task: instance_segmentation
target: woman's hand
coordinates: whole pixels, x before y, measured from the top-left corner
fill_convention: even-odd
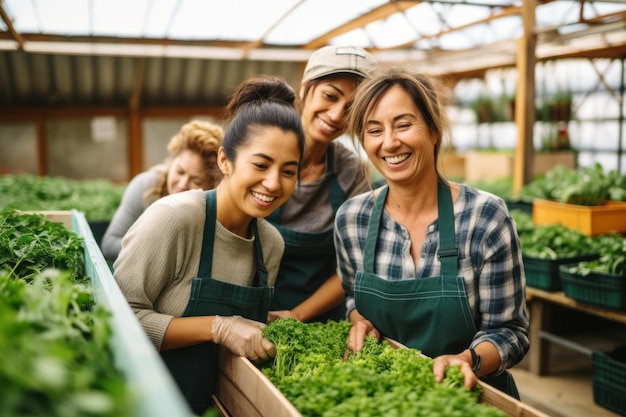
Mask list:
[[[450,366],[458,365],[460,366],[460,370],[464,376],[464,385],[468,388],[473,388],[478,382],[478,378],[472,369],[471,356],[468,357],[469,353],[467,350],[457,355],[442,355],[434,358],[433,372],[437,382],[442,382],[444,378],[446,368]]]
[[[350,320],[353,324],[350,330],[348,340],[348,349],[354,352],[357,352],[361,350],[364,344],[364,340],[366,336],[374,337],[378,340],[380,340],[380,333],[373,325],[370,321],[366,319],[355,310],[350,315]]]
[[[221,344],[225,346],[236,355],[243,356],[253,361],[265,360],[276,355],[276,348],[270,341],[263,337],[262,330],[266,324],[248,319],[236,315],[227,317],[215,315],[212,324],[212,333],[214,343]]]
[[[293,312],[292,310],[280,310],[276,311],[270,311],[268,314],[268,323],[270,323],[278,319],[282,319],[293,318],[297,320],[299,320]]]

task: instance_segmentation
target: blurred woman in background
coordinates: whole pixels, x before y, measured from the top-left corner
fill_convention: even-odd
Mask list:
[[[106,259],[112,262],[117,258],[122,246],[122,239],[131,226],[150,204],[164,196],[196,188],[206,190],[215,188],[221,179],[221,173],[216,164],[217,152],[224,135],[223,129],[218,125],[204,121],[194,120],[185,124],[176,135],[172,137],[167,147],[170,157],[163,163],[155,166],[135,176],[129,183],[125,190],[121,202],[103,236],[101,244],[101,250]]]

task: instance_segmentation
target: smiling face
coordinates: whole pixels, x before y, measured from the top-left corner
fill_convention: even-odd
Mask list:
[[[304,84],[300,92],[303,105],[301,116],[307,143],[321,143],[328,144],[345,132],[345,125],[346,113],[354,98],[354,94],[357,84],[356,76],[346,75],[335,75],[318,81],[307,91]]]
[[[169,194],[173,194],[184,191],[197,188],[207,189],[210,188],[207,176],[205,164],[202,159],[201,155],[190,150],[185,150],[173,159],[169,168],[167,179],[167,189]]]
[[[436,173],[435,168],[434,148],[436,139],[425,123],[423,116],[408,93],[398,85],[394,85],[385,92],[374,106],[371,112],[365,120],[363,132],[363,146],[375,168],[391,182],[414,184],[425,177]]]
[[[219,149],[218,160],[220,168],[224,174],[224,179],[217,190],[227,197],[218,201],[225,208],[219,221],[225,226],[253,217],[260,218],[265,217],[287,200],[296,186],[300,155],[300,149],[297,135],[291,131],[284,131],[278,127],[268,126],[254,128],[253,138],[244,145],[238,148],[235,161],[229,161],[223,149]]]

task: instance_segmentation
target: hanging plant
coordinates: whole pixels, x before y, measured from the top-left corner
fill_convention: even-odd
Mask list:
[[[495,111],[493,103],[490,97],[486,96],[479,96],[471,105],[472,109],[475,113],[476,117],[478,123],[489,123],[495,121]]]
[[[545,121],[560,121],[567,122],[572,119],[573,115],[572,104],[572,93],[565,91],[561,91],[545,99],[538,110],[537,119]]]
[[[498,100],[486,95],[480,95],[475,101],[471,103],[471,107],[476,116],[477,123],[487,123],[500,122],[509,120],[506,113],[503,103],[500,102],[504,100],[503,98]]]

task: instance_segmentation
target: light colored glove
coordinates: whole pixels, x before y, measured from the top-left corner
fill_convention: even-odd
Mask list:
[[[236,355],[245,357],[253,361],[262,360],[275,356],[276,350],[274,344],[262,336],[262,329],[267,325],[257,321],[247,319],[237,315],[226,317],[216,315],[213,320],[212,329],[214,343],[223,345]]]

